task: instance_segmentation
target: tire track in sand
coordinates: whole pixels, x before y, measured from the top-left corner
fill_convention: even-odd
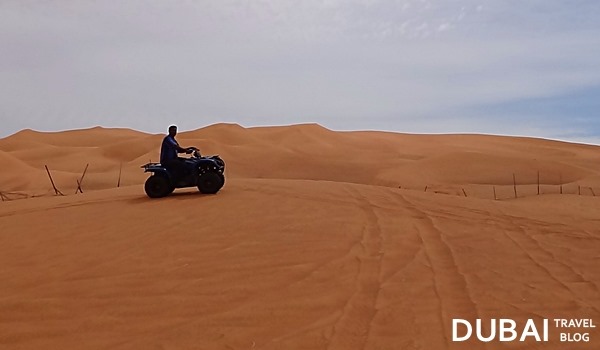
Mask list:
[[[403,207],[415,217],[415,228],[421,238],[424,250],[432,275],[435,294],[439,301],[440,314],[439,318],[447,348],[462,348],[464,344],[451,342],[451,320],[455,318],[474,319],[480,318],[480,313],[470,293],[465,275],[461,272],[451,248],[445,239],[444,235],[427,212],[417,209],[416,205],[398,193],[396,197]],[[469,343],[469,349],[486,349],[486,343]]]
[[[357,349],[365,349],[373,320],[377,313],[376,305],[381,287],[381,275],[383,256],[383,237],[378,217],[373,206],[366,197],[353,187],[347,185],[346,189],[354,199],[357,205],[361,208],[366,220],[362,230],[362,237],[359,244],[361,248],[356,258],[358,265],[358,271],[355,283],[355,291],[342,309],[342,313],[335,323],[329,341],[328,349],[342,349],[346,350]]]
[[[592,295],[597,294],[598,290],[595,284],[587,279],[580,273],[567,264],[558,259],[552,252],[544,248],[542,244],[535,237],[533,232],[529,232],[527,220],[519,219],[512,217],[506,222],[514,228],[514,232],[503,230],[504,235],[527,256],[530,261],[541,270],[553,281],[561,288],[571,295],[576,302],[591,309],[596,313],[600,313],[598,307],[588,302],[582,292],[581,287],[585,287],[588,291],[584,294]],[[579,285],[580,289],[571,288],[571,284]]]

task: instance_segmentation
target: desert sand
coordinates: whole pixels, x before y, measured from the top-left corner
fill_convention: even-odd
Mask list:
[[[480,135],[418,135],[378,132],[335,132],[313,124],[278,127],[245,128],[230,124],[219,124],[177,135],[182,146],[198,146],[204,154],[220,154],[227,163],[225,187],[216,195],[202,195],[193,189],[178,190],[167,198],[152,201],[142,192],[145,175],[139,165],[158,159],[161,136],[129,130],[98,128],[49,133],[26,130],[0,140],[0,190],[5,198],[0,208],[0,349],[351,349],[600,349],[600,328],[567,330],[589,334],[590,342],[560,343],[558,329],[551,325],[549,342],[528,340],[509,342],[452,341],[452,319],[514,319],[521,328],[527,319],[591,319],[600,326],[600,147],[539,139]],[[55,196],[44,167],[48,165],[57,186],[66,196]],[[82,183],[83,194],[74,194],[86,164],[90,165]]]

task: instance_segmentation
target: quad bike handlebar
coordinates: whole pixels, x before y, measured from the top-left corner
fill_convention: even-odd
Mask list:
[[[192,154],[192,157],[196,158],[200,158],[201,156],[201,155],[198,148],[196,147],[189,147],[187,148],[186,149],[186,154]]]

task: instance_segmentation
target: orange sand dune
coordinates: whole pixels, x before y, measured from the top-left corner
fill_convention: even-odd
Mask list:
[[[181,132],[178,137],[181,144],[199,146],[204,154],[219,154],[227,161],[229,176],[247,178],[274,178],[340,181],[382,186],[422,189],[426,186],[457,190],[466,189],[475,195],[481,196],[478,185],[497,186],[512,186],[514,173],[519,184],[536,184],[539,171],[541,185],[573,184],[578,182],[588,187],[599,184],[600,162],[598,147],[536,139],[476,135],[416,135],[376,132],[335,132],[314,124],[279,127],[244,128],[235,124],[217,124],[196,130]],[[45,165],[56,171],[63,172],[56,184],[70,192],[76,188],[76,179],[80,177],[86,164],[90,164],[86,187],[90,190],[115,187],[121,166],[123,181],[129,184],[142,183],[146,177],[139,170],[140,165],[159,158],[159,149],[162,135],[150,135],[126,129],[107,129],[97,128],[51,133],[24,131],[0,140],[0,150],[36,169],[43,170]],[[35,172],[22,174],[19,182],[4,181],[3,189],[37,192],[51,189],[49,181],[43,181]],[[484,198],[489,198],[489,187]],[[31,184],[27,189],[22,183]]]
[[[600,328],[570,330],[589,333],[590,342],[561,343],[557,327],[549,327],[549,341],[500,342],[452,341],[452,320],[513,319],[523,328],[525,321],[560,318],[592,319],[595,325],[600,324],[600,202],[600,180],[600,148],[545,140],[477,135],[414,135],[372,132],[335,132],[316,125],[250,128],[221,124],[179,134],[182,146],[197,145],[206,153],[220,153],[227,162],[227,184],[217,195],[205,196],[193,189],[178,190],[170,197],[154,201],[145,196],[142,184],[146,177],[138,166],[150,160],[157,161],[161,136],[119,129],[92,129],[50,134],[27,131],[0,140],[0,161],[7,166],[0,173],[0,191],[46,194],[41,198],[0,202],[0,349],[508,349],[600,349]],[[54,196],[43,165],[48,164],[57,185],[67,196]],[[74,195],[76,180],[89,162],[81,194]],[[519,199],[513,199],[512,173],[517,176]],[[543,195],[537,196],[537,171]],[[121,188],[115,188],[121,167]],[[503,200],[493,200],[492,189]]]
[[[19,142],[32,144],[37,143],[66,147],[75,147],[94,146],[113,143],[122,140],[130,139],[130,138],[144,135],[143,133],[129,129],[95,127],[89,129],[73,130],[58,132],[40,132],[28,129],[19,132],[11,136],[0,141],[0,147],[4,147],[5,144],[11,144]]]

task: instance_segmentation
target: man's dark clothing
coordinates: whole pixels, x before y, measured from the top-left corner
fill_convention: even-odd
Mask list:
[[[160,163],[173,174],[176,179],[179,179],[184,176],[187,171],[187,168],[184,159],[178,157],[178,150],[181,148],[173,136],[167,135],[163,140],[161,148]]]
[[[163,164],[169,162],[167,161],[173,160],[178,158],[178,150],[180,147],[174,137],[168,134],[163,140],[161,148],[160,158],[160,162]]]

